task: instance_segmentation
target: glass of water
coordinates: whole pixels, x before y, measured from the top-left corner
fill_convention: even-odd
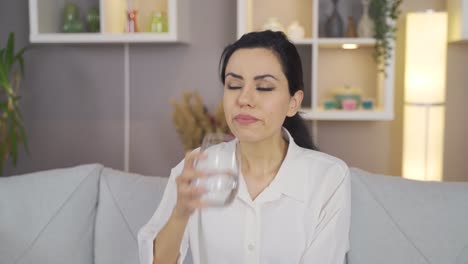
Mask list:
[[[204,136],[200,150],[206,157],[205,159],[197,160],[195,164],[196,169],[205,172],[207,177],[202,179],[198,178],[191,183],[194,185],[204,187],[207,192],[202,195],[201,200],[209,206],[227,206],[233,201],[237,193],[239,185],[239,162],[237,152],[237,145],[233,136],[221,133],[211,133]]]

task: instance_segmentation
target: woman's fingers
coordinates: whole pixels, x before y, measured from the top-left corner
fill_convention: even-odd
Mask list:
[[[186,172],[188,173],[185,175],[184,174],[183,180],[190,181],[192,181],[198,178],[205,178],[207,176],[205,172],[195,170],[191,170]]]
[[[184,163],[184,167],[181,174],[176,178],[177,190],[177,198],[176,209],[180,212],[184,212],[189,215],[196,209],[204,207],[204,203],[201,200],[201,196],[205,193],[205,189],[200,186],[195,186],[191,183],[197,179],[206,177],[205,173],[195,170],[194,164],[197,160],[204,159],[205,155],[197,151],[195,152],[187,153],[185,159]]]
[[[187,187],[189,188],[181,189],[179,193],[180,198],[187,200],[192,200],[199,199],[205,192],[204,188],[202,187]]]
[[[186,153],[184,163],[184,169],[193,169],[195,161],[200,160],[206,158],[206,155],[203,153],[199,151],[190,151]]]

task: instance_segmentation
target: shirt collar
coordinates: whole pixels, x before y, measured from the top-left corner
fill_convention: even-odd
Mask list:
[[[301,160],[303,149],[296,144],[293,138],[287,129],[283,127],[282,131],[284,136],[289,142],[287,152],[285,157],[276,176],[270,184],[269,188],[299,201],[304,202],[306,199],[306,189],[305,191],[306,184],[307,168]]]
[[[304,163],[299,160],[303,149],[297,145],[287,129],[283,127],[282,130],[283,137],[289,142],[286,155],[275,177],[270,184],[256,199],[257,202],[264,202],[274,200],[278,198],[283,194],[296,200],[303,202],[306,200],[306,194],[305,189],[306,183],[307,169]],[[241,174],[240,176],[239,189],[237,196],[241,199],[246,201],[251,201],[245,182]]]

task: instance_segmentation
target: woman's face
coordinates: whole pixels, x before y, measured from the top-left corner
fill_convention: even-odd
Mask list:
[[[282,125],[286,117],[295,115],[299,109],[303,96],[303,91],[298,91],[294,96],[290,96],[288,86],[288,81],[283,71],[278,57],[270,50],[263,48],[251,48],[249,49],[240,49],[234,52],[228,61],[225,72],[224,99],[223,97],[224,109],[227,123],[232,132],[240,141],[251,142],[258,142],[276,135],[280,134]]]

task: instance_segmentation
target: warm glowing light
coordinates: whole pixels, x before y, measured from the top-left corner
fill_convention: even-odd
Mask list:
[[[348,44],[343,44],[342,47],[344,49],[357,49],[358,47],[358,45],[357,44],[353,44],[347,43]]]
[[[446,63],[447,43],[447,16],[445,12],[427,12],[425,13],[408,13],[406,21],[405,85],[404,129],[403,137],[402,175],[406,178],[418,180],[435,181],[442,180],[443,165],[445,96]]]

